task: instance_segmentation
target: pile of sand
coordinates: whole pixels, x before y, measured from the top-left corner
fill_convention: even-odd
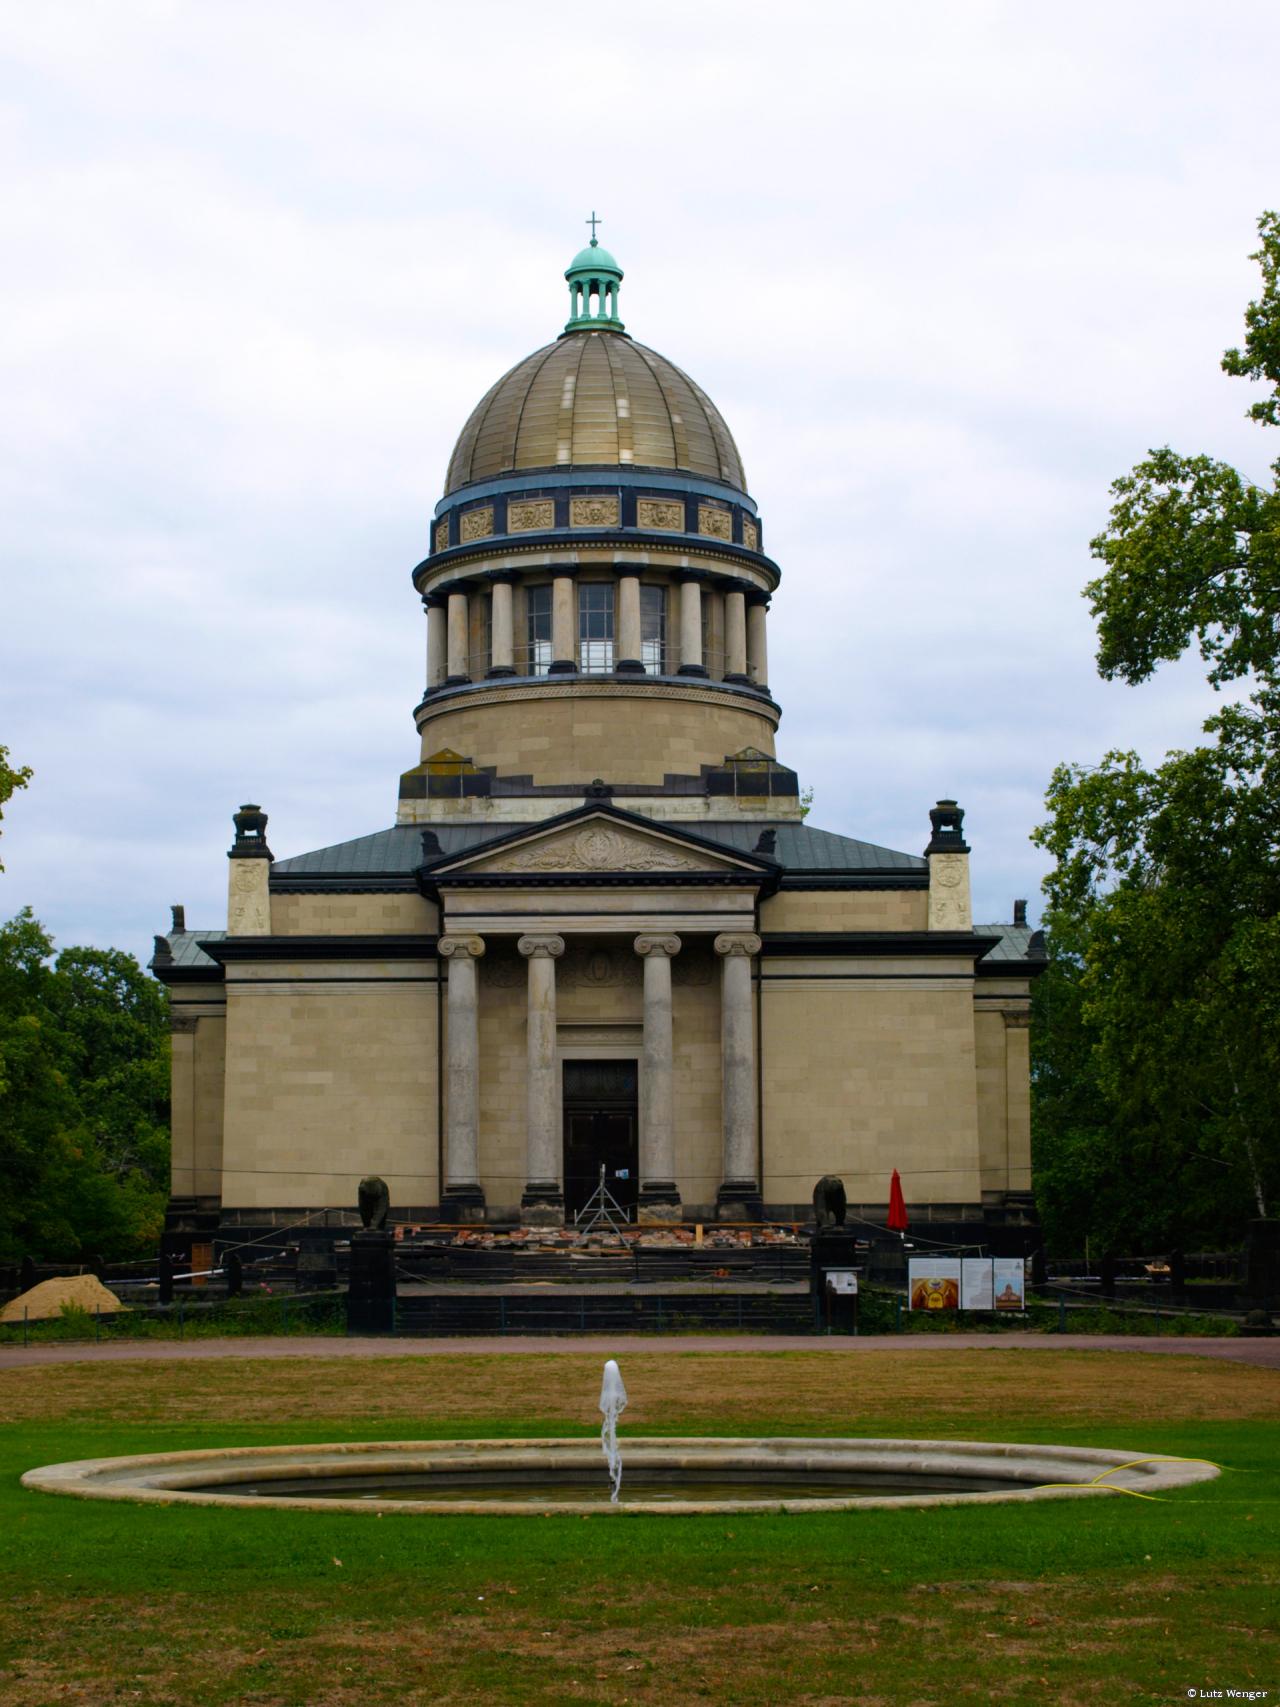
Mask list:
[[[93,1315],[100,1311],[104,1315],[127,1309],[114,1294],[91,1273],[76,1276],[58,1277],[41,1282],[0,1309],[0,1322],[21,1323],[24,1318],[29,1321],[57,1319],[65,1307],[80,1308]]]

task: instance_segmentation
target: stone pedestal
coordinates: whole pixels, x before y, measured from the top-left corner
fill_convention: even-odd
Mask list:
[[[353,1335],[391,1334],[394,1330],[396,1287],[394,1234],[388,1230],[364,1229],[352,1235],[347,1306],[347,1332]]]

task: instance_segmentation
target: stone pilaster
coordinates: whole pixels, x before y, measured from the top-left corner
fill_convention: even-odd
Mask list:
[[[491,624],[491,662],[486,674],[490,677],[515,676],[514,649],[513,593],[514,575],[508,572],[494,572],[488,578],[492,584]]]
[[[446,1216],[458,1220],[483,1219],[484,1195],[478,1177],[479,1102],[478,960],[486,949],[482,938],[475,935],[449,935],[439,938],[438,951],[448,962],[446,1082],[447,1107],[445,1156],[446,1178],[441,1195]]]
[[[562,1133],[561,1101],[557,1061],[556,960],[564,954],[565,940],[557,935],[526,935],[518,938],[518,952],[527,959],[528,969],[527,1026],[527,1120],[526,1187],[522,1197],[522,1221],[536,1225],[559,1225],[564,1219],[564,1202],[560,1176]]]
[[[760,688],[766,687],[768,680],[767,636],[767,619],[768,599],[761,594],[752,598],[747,608],[747,632],[748,674],[753,685]]]
[[[725,594],[725,681],[748,682],[747,627],[745,594],[742,590],[732,588]]]
[[[450,684],[470,681],[469,662],[469,598],[466,590],[451,588],[448,595],[447,624],[447,680]]]
[[[675,1153],[671,960],[682,948],[678,935],[645,935],[635,938],[634,949],[643,959],[643,1050],[639,1090],[640,1135],[639,1140],[640,1181],[638,1219],[642,1222],[673,1221],[680,1219],[680,1200],[674,1177]]]
[[[752,958],[761,951],[761,938],[753,933],[723,933],[714,939],[715,952],[722,957],[722,1086],[723,1180],[718,1193],[718,1216],[722,1219],[753,1219],[762,1213],[757,1167],[757,1087],[754,1004],[752,994]]]
[[[615,668],[619,673],[643,674],[639,572],[620,571],[618,586],[618,621]]]
[[[426,687],[429,692],[444,685],[447,672],[447,601],[436,595],[424,595],[423,602],[426,610],[427,628],[427,670]]]
[[[700,577],[687,573],[680,583],[679,623],[680,627],[680,662],[678,674],[704,677],[708,674],[702,650],[702,593]]]
[[[575,585],[575,570],[553,571],[552,616],[552,659],[548,669],[550,674],[576,674],[578,656]]]

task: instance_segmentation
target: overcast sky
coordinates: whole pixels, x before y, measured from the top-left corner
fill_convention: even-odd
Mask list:
[[[563,326],[565,267],[599,209],[603,239],[627,271],[620,306],[629,330],[691,372],[730,421],[784,579],[770,618],[770,682],[784,709],[778,752],[816,792],[811,824],[919,852],[937,796],[966,806],[978,919],[1009,918],[1014,895],[1037,899],[1045,862],[1029,842],[1053,765],[1132,745],[1149,758],[1192,741],[1211,700],[1193,663],[1137,690],[1097,680],[1084,586],[1112,480],[1156,444],[1221,455],[1261,480],[1278,447],[1244,417],[1249,389],[1217,367],[1258,287],[1255,217],[1280,202],[1280,10],[1272,0],[1098,4],[645,0],[629,7],[499,3],[61,1],[3,8],[0,86],[3,619],[1,741],[37,775],[4,816],[0,917],[29,902],[59,941],[122,945],[145,957],[177,900],[195,925],[222,925],[231,813],[242,800],[264,804],[279,857],[392,823],[398,774],[418,760],[411,713],[424,681],[423,613],[410,585],[456,432],[492,380]]]

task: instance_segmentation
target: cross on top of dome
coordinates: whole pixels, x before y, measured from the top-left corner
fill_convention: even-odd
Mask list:
[[[575,256],[564,276],[569,283],[571,314],[565,332],[606,329],[621,333],[625,329],[617,313],[617,296],[624,274],[614,257],[599,244],[595,228],[603,221],[593,211],[587,222],[592,230],[591,242]]]

